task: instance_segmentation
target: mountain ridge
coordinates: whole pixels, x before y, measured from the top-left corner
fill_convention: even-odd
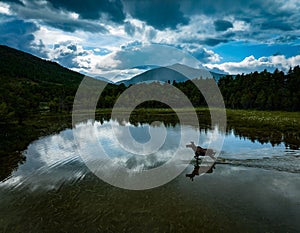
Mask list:
[[[164,67],[159,67],[148,70],[140,74],[136,75],[129,79],[119,81],[114,84],[119,84],[123,83],[127,86],[135,84],[142,82],[151,82],[155,81],[162,82],[169,82],[171,83],[176,82],[184,82],[190,79],[190,80],[200,78],[204,79],[209,78],[213,78],[217,81],[222,77],[226,76],[228,74],[219,74],[209,71],[205,69],[198,69],[191,67],[178,63],[172,65]]]

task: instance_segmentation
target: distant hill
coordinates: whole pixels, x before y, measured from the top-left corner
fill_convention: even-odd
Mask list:
[[[122,80],[116,83],[117,84],[124,83],[126,86],[143,82],[153,82],[151,81],[168,82],[173,83],[173,81],[178,82],[176,83],[184,82],[190,79],[194,79],[201,78],[205,79],[208,78],[213,78],[217,81],[222,77],[227,76],[224,74],[219,74],[207,71],[208,70],[202,69],[196,69],[185,65],[179,64],[178,63],[171,66],[155,68],[144,72],[144,73],[137,75],[130,79],[126,80]]]
[[[101,81],[112,84],[114,84],[114,82],[104,77],[100,76],[94,76],[93,78],[98,80]]]

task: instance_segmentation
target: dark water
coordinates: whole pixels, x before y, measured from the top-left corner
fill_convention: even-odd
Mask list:
[[[237,136],[234,131],[224,133],[217,129],[200,131],[190,126],[172,126],[141,124],[134,126],[127,123],[122,125],[112,120],[101,123],[97,122],[92,126],[93,134],[88,131],[85,123],[74,129],[68,129],[58,134],[45,137],[31,143],[25,152],[26,162],[18,167],[8,178],[0,183],[0,232],[188,232],[297,232],[300,227],[298,219],[300,215],[300,151],[287,148],[283,143],[273,146],[269,142],[264,144]],[[179,149],[182,157],[179,165],[186,166],[185,170],[169,183],[149,190],[135,191],[118,188],[104,182],[91,172],[85,165],[84,160],[78,152],[78,143],[75,142],[73,133],[77,130],[78,135],[91,139],[84,151],[94,157],[101,156],[94,143],[101,144],[108,157],[115,163],[137,172],[158,167],[171,159]],[[189,138],[193,139],[200,135],[196,143],[206,147],[214,147],[224,140],[223,148],[218,148],[218,158],[213,173],[196,176],[193,182],[184,175],[193,171],[192,150],[185,148],[185,142],[181,138]],[[154,144],[149,144],[152,138],[162,142],[159,148],[153,152]],[[132,145],[125,133],[126,127],[137,143]],[[145,156],[135,155],[136,150]],[[113,123],[115,131],[110,128]]]

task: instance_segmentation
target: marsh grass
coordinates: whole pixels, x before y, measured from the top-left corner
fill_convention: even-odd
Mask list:
[[[268,111],[246,110],[235,110],[227,109],[227,118],[229,122],[233,122],[237,124],[243,124],[248,127],[263,128],[271,128],[279,130],[283,132],[290,131],[300,131],[300,112],[294,112],[272,111]]]
[[[270,142],[273,146],[284,142],[287,147],[293,149],[300,149],[300,112],[267,111],[247,110],[235,110],[227,109],[227,130],[234,130],[235,134],[237,134],[243,137],[246,137],[253,141],[257,140],[261,143],[265,143]]]

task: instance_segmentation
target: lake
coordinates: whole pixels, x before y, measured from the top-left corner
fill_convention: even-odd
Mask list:
[[[216,127],[199,129],[189,125],[154,123],[132,123],[107,120],[81,123],[74,128],[64,130],[57,134],[47,136],[32,142],[24,153],[26,160],[6,179],[0,183],[0,232],[175,232],[213,232],[217,231],[230,232],[234,231],[245,232],[296,232],[300,227],[298,219],[300,215],[300,150],[290,148],[283,142],[275,145],[269,142],[264,143],[238,135],[233,128],[224,133]],[[201,146],[216,149],[217,162],[211,173],[202,173],[192,181],[184,175],[192,172],[195,164],[193,150],[184,146],[192,141]],[[205,163],[210,164],[210,160],[205,157],[200,165],[206,167]],[[139,178],[136,174],[149,174]],[[166,166],[162,171],[154,170]],[[156,173],[151,178],[152,170]]]

